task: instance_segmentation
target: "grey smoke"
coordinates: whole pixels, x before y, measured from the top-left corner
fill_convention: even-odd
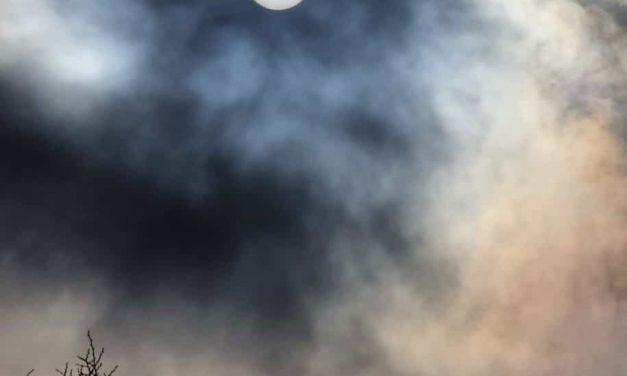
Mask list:
[[[2,300],[8,302],[0,317],[0,328],[13,328],[1,345],[9,351],[0,358],[0,368],[19,373],[23,367],[54,367],[75,352],[88,326],[110,350],[109,359],[119,359],[126,374],[362,375],[454,374],[473,353],[447,364],[439,352],[426,359],[411,358],[421,335],[449,319],[445,312],[467,294],[464,269],[476,241],[477,213],[489,209],[491,183],[515,174],[519,155],[538,140],[524,118],[537,110],[518,82],[530,71],[543,74],[560,89],[558,104],[585,113],[599,96],[620,104],[620,60],[607,58],[622,47],[584,35],[592,49],[576,61],[558,54],[553,30],[535,30],[532,22],[551,27],[554,18],[532,21],[523,13],[542,14],[542,2],[444,1],[309,0],[287,13],[268,12],[247,1],[117,1],[100,4],[79,1],[23,0],[0,4],[0,97],[3,101],[0,173],[4,182],[1,201]],[[617,34],[622,35],[620,3],[598,1],[601,16],[616,20]],[[613,74],[589,75],[596,61],[615,62]],[[51,343],[58,345],[36,361],[11,343],[40,352]],[[575,2],[561,0],[560,4],[580,11]],[[398,346],[404,334],[413,346]],[[500,374],[523,372],[515,367]]]

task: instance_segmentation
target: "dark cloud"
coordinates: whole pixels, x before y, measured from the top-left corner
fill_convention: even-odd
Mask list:
[[[426,105],[416,103],[414,90],[404,73],[395,69],[398,57],[408,45],[412,9],[407,1],[309,1],[286,13],[272,13],[247,2],[150,1],[128,5],[99,18],[98,8],[83,10],[86,18],[96,18],[104,30],[141,51],[119,87],[104,92],[97,80],[94,89],[86,90],[56,82],[55,71],[41,86],[52,85],[52,93],[43,94],[5,74],[2,150],[3,210],[3,249],[13,254],[18,264],[40,277],[49,273],[71,279],[71,268],[86,267],[110,281],[112,289],[131,305],[159,291],[175,291],[201,305],[218,299],[260,319],[264,323],[306,319],[305,303],[329,291],[334,282],[331,263],[340,238],[358,255],[357,245],[366,239],[400,258],[413,245],[416,235],[399,229],[405,201],[417,198],[407,185],[427,172],[438,159],[444,142]],[[62,110],[50,110],[44,105],[66,90],[75,90],[82,99],[93,103],[82,116],[74,116],[72,94],[58,104]],[[58,8],[61,19],[71,16],[71,7]]]
[[[604,332],[589,346],[609,365],[617,358],[603,346],[614,338],[605,322],[614,306],[601,282],[596,254],[624,246],[621,186],[620,151],[613,134],[587,123],[621,123],[622,110],[608,109],[617,120],[605,120],[597,102],[622,103],[623,9],[617,1],[365,0],[308,0],[286,12],[270,12],[247,0],[112,0],[105,5],[85,1],[23,0],[0,4],[0,302],[0,343],[8,352],[0,360],[16,371],[28,363],[59,360],[89,325],[130,375],[204,374],[289,375],[425,375],[554,374],[563,360],[552,355],[561,345],[566,359],[598,360],[579,345],[588,334]],[[45,349],[37,360],[13,342]],[[584,287],[591,300],[572,298],[570,292]],[[600,307],[595,314],[580,309],[582,305]],[[612,374],[604,365],[597,374]]]

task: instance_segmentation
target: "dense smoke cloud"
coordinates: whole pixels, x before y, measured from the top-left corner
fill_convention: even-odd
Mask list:
[[[92,328],[122,373],[136,375],[514,375],[623,375],[627,367],[620,354],[627,346],[621,295],[626,292],[627,211],[623,95],[625,59],[624,6],[618,1],[347,1],[310,0],[283,14],[266,11],[247,1],[138,1],[99,5],[80,1],[20,0],[0,4],[0,96],[3,100],[0,173],[2,177],[0,321],[0,369],[11,374],[54,367],[79,349],[85,329]]]

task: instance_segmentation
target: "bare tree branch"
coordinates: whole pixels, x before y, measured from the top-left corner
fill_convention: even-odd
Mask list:
[[[89,342],[87,350],[84,356],[77,356],[79,362],[75,363],[74,369],[70,368],[69,362],[66,362],[63,370],[57,368],[55,372],[62,376],[112,376],[118,369],[118,365],[116,365],[108,372],[101,371],[103,365],[102,360],[104,353],[104,347],[97,352],[91,332],[87,331],[87,335]],[[32,376],[35,370],[29,371],[26,376]]]

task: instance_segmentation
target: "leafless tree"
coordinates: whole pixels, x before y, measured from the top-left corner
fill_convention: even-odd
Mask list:
[[[97,351],[92,337],[90,332],[88,330],[87,335],[89,341],[89,345],[84,356],[77,356],[78,362],[74,363],[74,368],[70,367],[69,362],[66,362],[63,369],[56,369],[57,373],[62,376],[111,376],[118,370],[118,365],[114,366],[109,372],[102,371],[102,367],[103,365],[102,360],[104,353],[104,347]],[[31,376],[35,370],[29,371],[26,376]]]

